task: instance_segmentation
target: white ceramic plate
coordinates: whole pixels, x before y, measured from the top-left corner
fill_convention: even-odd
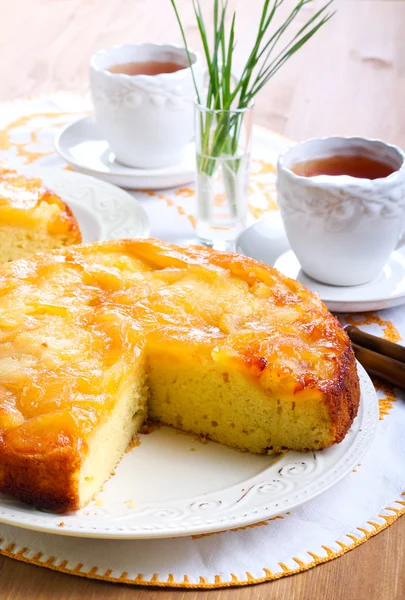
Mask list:
[[[98,177],[113,184],[129,189],[158,189],[181,186],[189,183],[195,179],[195,155],[194,144],[190,144],[184,151],[182,161],[178,164],[159,169],[137,169],[125,166],[115,161],[114,154],[110,151],[108,143],[99,133],[94,116],[89,116],[81,119],[67,126],[58,133],[55,139],[55,148],[59,155],[75,170]]]
[[[307,276],[302,270],[297,258],[290,248],[279,212],[273,211],[244,231],[239,237],[236,244],[236,250],[241,253],[273,266],[286,275],[301,282],[309,289],[318,293],[321,299],[331,311],[339,313],[348,312],[360,312],[380,310],[397,306],[405,303],[405,254],[403,250],[393,252],[381,275],[377,280],[363,285],[342,287],[323,284]]]
[[[374,388],[364,369],[358,364],[361,389],[361,399],[359,413],[345,439],[339,444],[322,451],[302,453],[290,452],[277,457],[241,453],[213,442],[203,444],[200,439],[166,427],[160,427],[150,434],[140,436],[141,443],[126,454],[99,496],[82,510],[66,515],[56,515],[40,511],[0,494],[0,522],[40,531],[73,536],[124,539],[172,537],[206,533],[243,526],[267,519],[294,508],[317,496],[338,482],[357,465],[374,437],[378,421],[378,402]]]
[[[19,169],[28,176],[41,178],[45,186],[59,195],[70,207],[78,221],[82,234],[83,242],[88,242],[129,237],[146,237],[149,233],[148,216],[139,201],[128,193],[114,186],[94,178],[81,174],[32,166]]]

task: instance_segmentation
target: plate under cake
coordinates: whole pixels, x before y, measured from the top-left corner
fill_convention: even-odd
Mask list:
[[[149,239],[111,241],[71,247],[15,261],[0,268],[0,491],[35,505],[57,511],[77,509],[87,503],[107,478],[147,417],[243,450],[261,453],[324,448],[342,440],[358,411],[359,385],[354,356],[347,335],[315,294],[271,268],[246,257],[198,248],[184,248]]]
[[[46,251],[82,242],[81,234],[77,221],[71,210],[59,196],[45,187],[40,179],[26,176],[10,169],[0,168],[0,262],[5,262],[29,256],[35,252]]]

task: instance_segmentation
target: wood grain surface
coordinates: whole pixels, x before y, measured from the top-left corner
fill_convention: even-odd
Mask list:
[[[256,105],[256,122],[298,140],[316,136],[336,134],[355,134],[382,138],[405,147],[405,0],[336,0],[337,13],[324,29],[279,73],[262,93]],[[61,90],[86,90],[89,57],[96,50],[116,43],[150,41],[180,41],[169,0],[0,0],[0,101],[6,101],[19,97]],[[405,518],[396,523],[361,546],[339,558],[301,574],[256,586],[208,591],[149,589],[93,581],[53,572],[0,557],[0,600],[127,600],[131,599],[154,600],[263,600],[397,600],[405,598]],[[240,66],[254,34],[263,0],[240,0],[231,3],[237,7],[240,26],[236,60]],[[192,17],[191,0],[177,0],[192,45],[198,48],[196,27]],[[308,15],[322,3],[316,0],[307,10]],[[285,7],[291,7],[296,0],[286,0]],[[207,8],[212,0],[201,0]]]

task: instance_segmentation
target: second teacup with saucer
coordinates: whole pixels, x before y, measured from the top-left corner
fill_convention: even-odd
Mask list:
[[[304,272],[314,279],[326,284],[340,286],[353,286],[367,283],[379,277],[392,252],[405,243],[404,228],[405,206],[405,155],[399,148],[381,141],[356,137],[333,137],[310,140],[292,147],[279,158],[277,174],[278,202],[289,242]]]
[[[377,310],[405,303],[405,252],[401,249],[405,239],[403,235],[405,208],[405,155],[399,148],[379,141],[360,138],[330,138],[321,140],[311,140],[293,147],[280,157],[278,165],[278,200],[283,220],[270,214],[247,230],[238,239],[237,250],[273,265],[286,275],[297,279],[310,289],[317,292],[330,309],[336,312]],[[274,223],[278,223],[278,231],[274,232]],[[287,251],[286,244],[293,248]]]

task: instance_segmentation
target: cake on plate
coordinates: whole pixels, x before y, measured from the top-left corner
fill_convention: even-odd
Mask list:
[[[50,250],[82,242],[78,224],[69,207],[55,194],[44,187],[42,181],[36,178],[28,178],[13,170],[0,168],[0,262],[4,262],[25,257],[37,252]]]
[[[37,506],[56,511],[74,510],[86,504],[99,491],[146,418],[253,453],[274,453],[289,449],[300,451],[321,449],[341,441],[350,427],[359,405],[359,384],[354,356],[346,333],[315,294],[273,269],[241,255],[220,253],[203,248],[185,248],[150,239],[99,242],[38,254],[0,266],[0,491]]]

